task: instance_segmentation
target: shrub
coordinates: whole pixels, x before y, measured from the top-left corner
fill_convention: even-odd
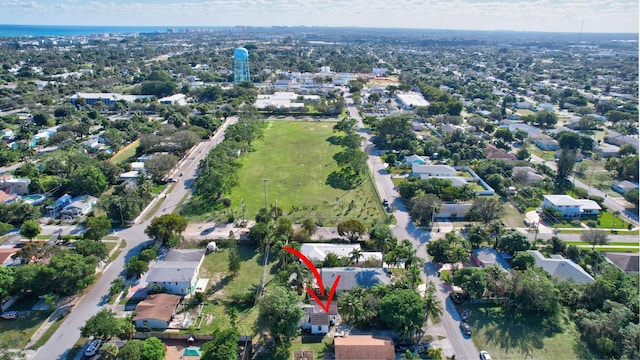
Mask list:
[[[589,220],[585,222],[588,227],[595,228],[596,228],[600,221],[598,220],[597,222],[593,220]]]

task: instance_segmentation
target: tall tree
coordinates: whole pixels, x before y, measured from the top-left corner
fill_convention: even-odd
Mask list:
[[[576,154],[575,150],[571,150],[564,147],[560,152],[560,154],[557,163],[557,168],[556,183],[562,184],[567,178],[571,173],[576,162]]]
[[[364,224],[360,220],[354,219],[350,219],[348,220],[342,221],[338,223],[337,230],[339,235],[347,238],[350,242],[354,242],[360,239],[360,238],[366,231]]]
[[[172,241],[172,237],[178,236],[185,230],[188,223],[187,219],[180,215],[171,213],[173,214],[165,214],[159,217],[154,218],[145,230],[145,234],[151,237],[156,241],[160,242],[165,245],[169,245]],[[173,244],[172,248],[178,244]]]
[[[214,331],[213,339],[207,342],[202,345],[202,351],[201,360],[237,360],[240,349],[238,345],[239,334],[237,329],[234,327]]]
[[[230,243],[228,251],[228,269],[232,272],[235,277],[240,269],[241,261],[239,254],[237,242],[231,239],[229,243]]]
[[[120,330],[119,327],[119,322],[112,310],[108,309],[101,309],[98,313],[91,317],[86,321],[85,325],[80,328],[82,337],[87,338],[92,336],[96,338],[107,340],[118,335]]]
[[[409,213],[412,219],[422,226],[427,226],[431,225],[432,218],[439,209],[440,205],[440,200],[436,195],[432,194],[422,194],[415,197]]]
[[[40,234],[41,230],[41,228],[37,221],[33,220],[26,220],[22,225],[20,229],[20,235],[30,240],[31,241]]]
[[[269,328],[270,335],[274,340],[277,345],[283,345],[288,347],[293,338],[299,336],[300,332],[299,324],[303,314],[302,310],[298,305],[299,301],[299,296],[294,292],[284,287],[278,286],[268,289],[265,295],[258,301],[259,311],[259,321]]]
[[[592,244],[592,250],[594,250],[596,245],[606,245],[609,241],[608,235],[604,231],[600,230],[589,230],[587,231],[583,231],[580,237],[582,241],[587,243]]]
[[[474,200],[472,205],[468,211],[468,215],[470,218],[479,220],[486,226],[491,222],[495,220],[500,219],[505,214],[505,210],[502,202],[499,198],[491,197],[479,197]]]
[[[500,238],[498,245],[498,249],[502,250],[512,255],[518,251],[523,251],[527,250],[531,247],[531,243],[526,235],[515,229],[509,229]]]
[[[96,241],[98,241],[108,234],[111,227],[111,222],[108,217],[103,215],[104,216],[94,216],[88,217],[86,221],[85,226],[84,238]]]
[[[412,337],[422,328],[425,316],[425,311],[421,297],[414,289],[407,289],[405,290],[399,290],[391,292],[383,297],[381,304],[381,318],[385,324],[391,329],[400,333],[403,338]]]

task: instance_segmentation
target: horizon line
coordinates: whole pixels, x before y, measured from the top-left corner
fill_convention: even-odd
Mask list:
[[[385,27],[373,26],[369,27],[359,26],[332,26],[328,25],[324,26],[316,25],[311,26],[307,25],[205,25],[124,25],[71,24],[9,24],[1,23],[0,26],[13,26],[30,27],[34,26],[43,27],[80,27],[97,28],[104,27],[121,28],[125,27],[136,28],[156,28],[160,27],[169,29],[174,28],[293,28],[324,29],[365,29],[388,30],[405,30],[428,31],[446,31],[500,33],[529,33],[552,34],[594,34],[639,35],[640,31],[636,32],[603,32],[581,31],[553,31],[531,30],[484,29],[427,28],[403,27]]]

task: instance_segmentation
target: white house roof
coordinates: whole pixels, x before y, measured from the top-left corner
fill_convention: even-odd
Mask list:
[[[544,200],[545,199],[555,206],[580,206],[581,204],[570,196],[566,195],[543,195]]]
[[[351,253],[354,249],[361,249],[359,244],[335,244],[319,243],[315,244],[311,243],[303,243],[301,246],[300,252],[308,258],[313,261],[323,261],[328,253],[333,253],[340,258],[345,257],[349,257]]]
[[[190,282],[193,278],[197,270],[197,266],[192,264],[180,265],[177,263],[166,263],[160,262],[153,265],[149,270],[147,276],[147,282]]]
[[[534,255],[537,267],[541,267],[544,271],[553,276],[556,276],[562,279],[572,281],[577,284],[583,285],[594,281],[594,278],[578,265],[572,261],[564,258],[562,256],[558,255],[551,258],[545,258],[538,250],[528,250],[528,253]]]
[[[440,175],[440,176],[445,175],[454,176],[458,172],[454,168],[448,165],[422,165],[413,163],[412,168],[412,172],[417,175],[420,174],[424,174],[433,176]]]
[[[405,106],[412,106],[416,107],[421,106],[428,106],[429,102],[424,98],[422,94],[415,92],[408,92],[406,93],[398,93],[397,96],[398,100]]]
[[[574,200],[577,201],[580,205],[581,210],[585,211],[586,210],[599,210],[603,209],[598,205],[598,203],[592,200],[584,199],[578,199]]]

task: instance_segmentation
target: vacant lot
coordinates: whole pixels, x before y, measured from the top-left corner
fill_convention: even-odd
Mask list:
[[[228,327],[230,323],[229,311],[234,308],[237,313],[237,325],[241,334],[250,335],[254,333],[254,324],[258,314],[258,310],[253,301],[244,301],[254,295],[260,283],[264,260],[263,252],[257,251],[252,246],[239,246],[239,252],[242,262],[239,272],[235,277],[228,270],[228,249],[221,249],[217,252],[206,255],[201,270],[200,277],[210,279],[207,291],[207,300],[203,309],[201,318],[195,321],[196,326],[201,325],[198,333],[209,334],[215,329]],[[270,261],[267,265],[265,280],[265,284],[269,284],[273,276],[272,271],[276,262]],[[270,260],[275,259],[271,255]]]
[[[326,183],[331,172],[340,170],[332,156],[343,149],[340,145],[332,145],[330,141],[335,142],[335,135],[332,130],[335,122],[329,121],[309,121],[305,122],[293,121],[271,121],[264,132],[264,138],[254,144],[255,151],[241,159],[242,167],[239,174],[239,183],[229,196],[232,200],[231,210],[240,215],[242,211],[240,204],[244,201],[246,218],[252,218],[265,204],[265,178],[268,207],[274,206],[277,200],[278,207],[295,222],[301,222],[305,217],[313,218],[319,223],[327,225],[335,224],[340,219],[354,218],[370,224],[375,220],[384,221],[384,216],[370,181],[365,181],[356,188],[351,190],[336,189]]]
[[[548,318],[531,315],[523,316],[496,306],[485,304],[469,304],[465,306],[470,312],[470,324],[474,332],[472,337],[475,344],[481,349],[489,351],[493,358],[500,359],[592,359],[596,357],[588,351],[586,344],[581,342],[574,324],[564,312],[552,318]]]

